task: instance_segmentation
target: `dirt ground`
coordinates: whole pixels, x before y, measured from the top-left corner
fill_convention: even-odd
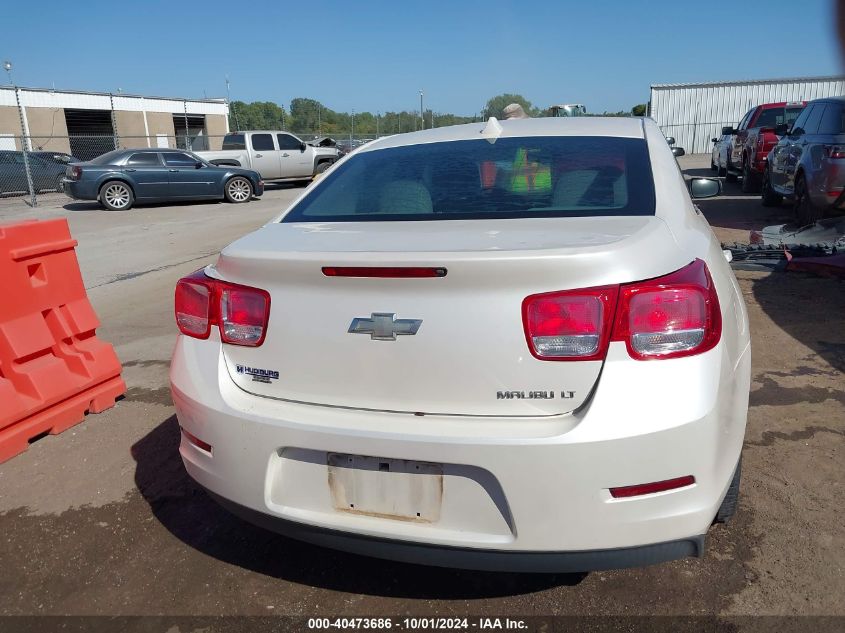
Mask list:
[[[299,194],[299,189],[271,188],[261,201],[245,205],[205,204],[147,207],[123,214],[104,212],[84,203],[27,210],[21,207],[0,208],[0,223],[27,217],[69,217],[90,298],[103,324],[98,336],[115,344],[129,389],[117,406],[58,436],[47,437],[0,467],[0,614],[7,615],[441,615],[760,615],[845,616],[845,535],[842,507],[845,479],[845,290],[842,282],[794,273],[737,272],[750,313],[753,342],[753,380],[744,456],[740,508],[733,522],[711,528],[706,556],[639,569],[571,575],[512,575],[443,570],[386,562],[330,551],[286,539],[240,521],[222,510],[189,480],[178,457],[178,428],[168,390],[167,371],[176,331],[171,314],[174,281],[206,263],[229,241],[269,220]],[[747,240],[748,230],[789,220],[789,209],[763,209],[756,196],[743,196],[737,184],[727,184],[724,196],[700,204],[722,241]],[[709,175],[709,157],[684,157],[681,164],[689,174]],[[731,630],[753,630],[755,620],[736,620]],[[806,631],[821,628],[808,619]]]

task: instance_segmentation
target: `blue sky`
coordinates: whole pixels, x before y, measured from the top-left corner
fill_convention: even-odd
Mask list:
[[[468,115],[479,111],[489,97],[505,92],[518,92],[540,107],[563,102],[583,102],[590,112],[625,110],[648,99],[650,83],[679,82],[840,74],[841,63],[834,33],[833,6],[829,0],[806,0],[802,3],[772,0],[695,3],[678,0],[634,2],[544,0],[531,2],[436,0],[427,2],[322,0],[318,2],[207,1],[198,3],[153,0],[113,1],[8,2],[4,8],[0,58],[14,62],[14,81],[20,85],[106,91],[181,97],[225,96],[224,75],[230,76],[232,99],[277,101],[287,106],[293,97],[313,97],[334,110],[381,111],[419,108],[418,89],[425,90],[425,108]]]

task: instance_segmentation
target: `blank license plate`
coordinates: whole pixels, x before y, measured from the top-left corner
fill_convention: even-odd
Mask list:
[[[439,464],[396,459],[329,453],[327,457],[328,481],[335,510],[386,518],[424,522],[435,522],[439,520],[443,494],[443,467]]]

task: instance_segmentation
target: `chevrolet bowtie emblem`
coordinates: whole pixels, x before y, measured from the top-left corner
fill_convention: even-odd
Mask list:
[[[372,340],[391,341],[396,340],[397,335],[415,335],[422,324],[422,320],[410,319],[395,319],[396,315],[392,313],[372,313],[370,318],[354,318],[349,328],[348,333],[370,334]]]

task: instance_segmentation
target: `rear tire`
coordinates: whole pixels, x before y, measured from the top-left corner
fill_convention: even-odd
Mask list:
[[[736,174],[731,171],[731,166],[730,157],[728,157],[726,161],[725,174],[724,173],[726,182],[736,182],[738,178]]]
[[[776,207],[782,204],[783,197],[772,189],[770,181],[770,175],[768,167],[764,172],[761,190],[761,202],[764,207]]]
[[[56,182],[55,192],[62,193],[64,192],[64,176],[59,176]]]
[[[100,203],[106,208],[110,210],[119,211],[129,210],[134,203],[134,195],[130,186],[124,182],[120,181],[108,181],[100,188],[99,195]]]
[[[814,206],[807,191],[806,179],[803,173],[797,176],[795,181],[794,206],[795,217],[800,227],[811,225],[824,216],[821,210]]]
[[[231,203],[242,203],[249,202],[253,196],[253,187],[251,183],[247,178],[240,176],[234,176],[227,181],[224,186],[224,194],[227,201]]]
[[[321,174],[328,170],[331,165],[332,164],[328,162],[325,162],[318,164],[315,170],[314,175],[316,176]]]
[[[755,193],[759,191],[759,187],[756,174],[751,170],[749,160],[746,158],[743,163],[743,175],[741,189],[743,193]]]
[[[740,458],[735,469],[731,483],[714,520],[715,523],[727,523],[735,514],[738,504],[741,474],[742,459],[740,455]]]

